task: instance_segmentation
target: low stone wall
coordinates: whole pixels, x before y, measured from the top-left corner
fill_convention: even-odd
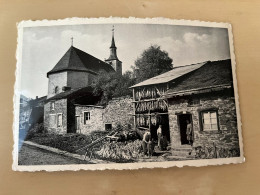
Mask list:
[[[237,123],[236,110],[235,105],[235,101],[233,97],[219,93],[220,94],[206,95],[200,95],[196,96],[198,104],[196,105],[189,105],[189,99],[184,97],[182,98],[169,100],[169,107],[168,111],[169,115],[170,126],[171,146],[173,148],[181,146],[181,139],[179,123],[178,118],[178,114],[184,113],[191,114],[192,118],[192,123],[194,134],[194,140],[193,147],[211,147],[215,147],[227,149],[239,149],[239,145]],[[213,131],[202,131],[200,119],[201,121],[200,111],[213,109],[217,110],[218,118],[219,130]]]
[[[133,113],[133,109],[132,98],[128,96],[127,97],[115,98],[110,101],[109,102],[105,108],[104,111],[103,120],[104,124],[112,124],[112,127],[116,127],[117,125],[126,126],[130,125],[132,128],[134,125],[134,120],[133,115],[130,115]]]

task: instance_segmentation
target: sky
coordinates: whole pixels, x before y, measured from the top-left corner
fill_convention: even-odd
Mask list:
[[[145,49],[154,44],[160,46],[162,50],[166,51],[173,60],[173,66],[182,66],[207,61],[221,60],[230,58],[228,35],[227,29],[221,28],[171,25],[149,24],[114,24],[115,32],[115,41],[117,48],[117,54],[122,63],[123,72],[131,70],[131,66],[135,65],[135,60],[140,56]],[[35,27],[28,27],[24,28],[23,37],[21,76],[21,94],[31,98],[39,97],[47,95],[48,83],[47,72],[51,70],[70,47],[71,45],[71,37],[73,37],[73,46],[86,52],[102,60],[109,58],[109,48],[111,44],[112,28],[112,24],[86,24],[82,25],[47,26]]]

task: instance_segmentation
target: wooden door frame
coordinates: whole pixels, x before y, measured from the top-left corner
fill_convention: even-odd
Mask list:
[[[182,111],[174,114],[178,115],[177,116],[177,123],[179,131],[180,136],[180,140],[179,141],[180,145],[184,145],[181,143],[181,134],[180,119],[180,115],[190,115],[190,122],[192,126],[193,133],[194,133],[193,126],[193,120],[192,113],[190,112],[184,111]],[[194,139],[193,137],[193,141],[194,143]]]
[[[82,133],[81,132],[80,125],[80,115],[76,115],[75,118],[75,127],[76,133]],[[79,120],[79,121],[77,121],[77,117]],[[80,132],[78,132],[78,131],[79,131]]]

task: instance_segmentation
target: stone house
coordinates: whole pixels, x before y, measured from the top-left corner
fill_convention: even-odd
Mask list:
[[[236,105],[235,102],[232,73],[231,60],[221,60],[223,61],[205,62],[186,66],[176,67],[170,71],[142,82],[131,87],[133,91],[133,95],[135,124],[136,128],[148,128],[152,131],[158,127],[153,128],[153,125],[163,124],[163,133],[167,138],[171,147],[172,153],[180,157],[187,155],[192,148],[218,148],[224,150],[235,151],[228,156],[240,156],[238,135]],[[192,142],[188,143],[186,131],[187,127],[187,120],[192,123],[193,131]],[[214,157],[221,157],[221,154],[215,154]],[[156,137],[156,133],[151,132]]]
[[[100,97],[93,95],[91,86],[79,89],[73,90],[69,90],[61,93],[48,99],[45,104],[44,111],[44,126],[51,132],[62,134],[69,133],[78,133],[87,134],[93,131],[101,131],[110,130],[118,125],[125,126],[129,124],[133,126],[133,117],[129,114],[132,110],[132,98],[128,97],[115,98],[108,102],[107,106],[99,106],[96,104],[100,101]]]
[[[115,98],[109,101],[106,106],[88,105],[83,105],[75,104],[76,132],[86,134],[90,133],[90,132],[99,130],[100,131],[110,130],[118,126],[118,125],[128,127],[133,127],[133,118],[131,114],[132,109],[132,98],[128,97],[121,97],[119,98]]]

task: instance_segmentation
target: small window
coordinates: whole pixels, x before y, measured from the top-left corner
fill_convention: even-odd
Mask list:
[[[57,126],[60,127],[62,127],[62,114],[58,114],[57,121],[58,119],[57,124]]]
[[[218,130],[218,126],[217,113],[216,111],[205,111],[203,112],[202,113],[202,124],[203,130],[207,131]]]
[[[55,102],[51,102],[51,110],[54,110],[55,108]]]
[[[112,124],[105,124],[105,130],[107,131],[112,129]]]
[[[55,88],[55,93],[56,95],[59,91],[59,87],[57,85]]]
[[[87,124],[90,120],[90,112],[84,112],[84,124]]]

